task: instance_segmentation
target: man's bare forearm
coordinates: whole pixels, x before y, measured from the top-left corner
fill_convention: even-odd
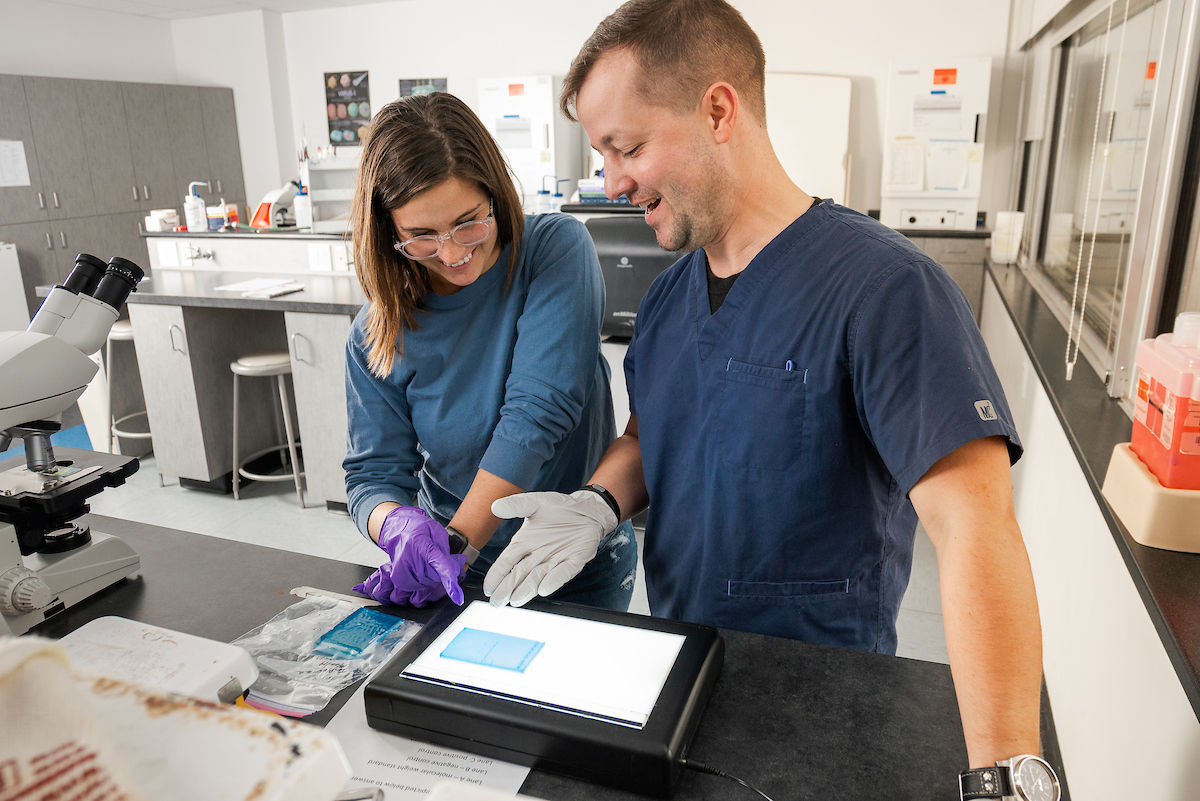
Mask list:
[[[642,468],[642,459],[636,417],[631,417],[625,432],[609,446],[593,474],[590,483],[600,484],[613,495],[621,509],[622,519],[628,519],[647,507],[649,501]]]

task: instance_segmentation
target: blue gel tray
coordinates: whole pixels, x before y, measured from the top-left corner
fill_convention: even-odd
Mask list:
[[[347,659],[357,657],[393,630],[404,624],[404,619],[389,615],[370,608],[360,608],[345,618],[318,639],[313,649],[313,653],[338,659]]]
[[[486,631],[469,628],[464,628],[447,646],[441,653],[441,657],[523,673],[528,666],[544,646],[544,642],[537,641]]]

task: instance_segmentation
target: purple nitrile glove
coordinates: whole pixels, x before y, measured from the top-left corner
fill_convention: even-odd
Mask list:
[[[463,593],[457,579],[464,569],[466,556],[449,553],[449,535],[444,527],[418,507],[400,506],[390,511],[385,518],[379,534],[378,544],[389,555],[389,562],[384,564],[364,582],[353,588],[380,602],[419,607],[448,595],[455,604],[463,604]]]

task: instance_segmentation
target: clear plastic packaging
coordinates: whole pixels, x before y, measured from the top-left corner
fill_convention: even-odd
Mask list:
[[[322,709],[338,691],[367,676],[420,629],[420,624],[333,598],[311,596],[292,605],[262,625],[236,639],[233,643],[248,651],[259,669],[259,677],[250,688],[246,701],[249,705],[290,717],[302,717]]]

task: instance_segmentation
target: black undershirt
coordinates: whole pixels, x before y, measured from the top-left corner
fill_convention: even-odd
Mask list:
[[[715,276],[710,267],[706,267],[707,285],[710,310],[710,314],[714,314],[723,304],[727,295],[741,272],[737,273],[725,278],[719,278]],[[820,198],[814,197],[807,211],[822,201]]]

